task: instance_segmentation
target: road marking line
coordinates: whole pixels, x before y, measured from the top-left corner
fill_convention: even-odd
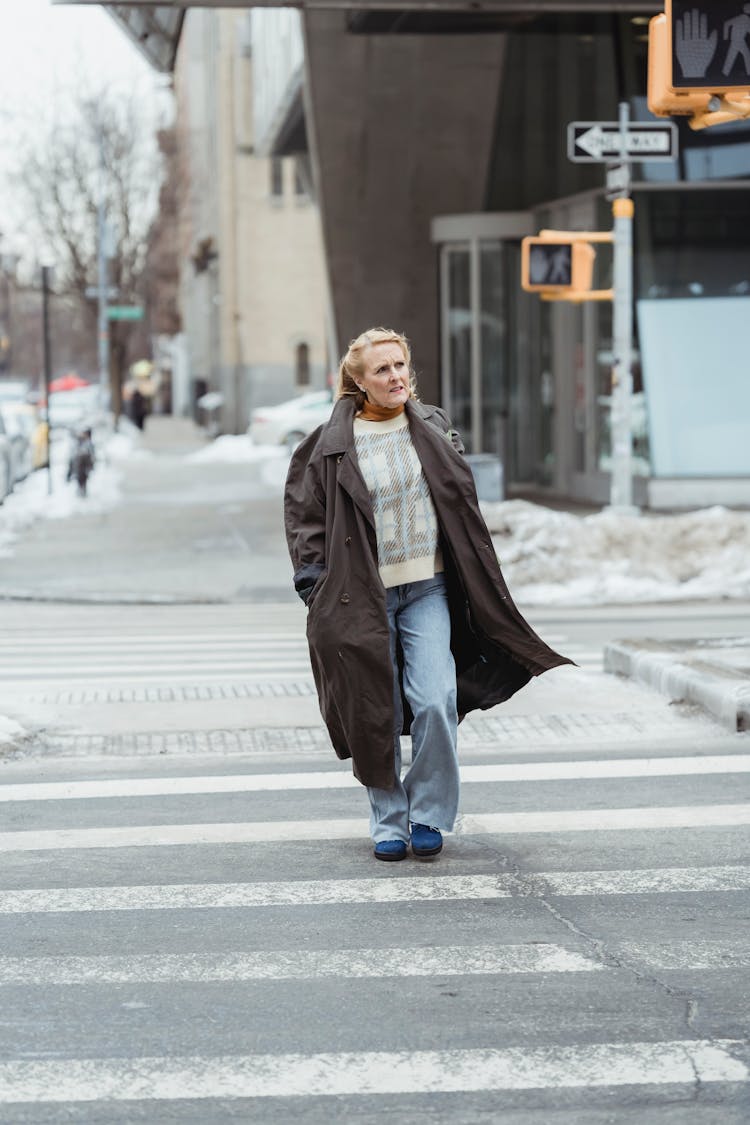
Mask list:
[[[0,957],[0,985],[64,985],[90,983],[157,983],[345,978],[374,978],[534,973],[592,972],[603,970],[602,964],[581,954],[553,944],[532,945],[431,947],[327,950],[298,950],[176,955],[98,956]]]
[[[31,830],[0,833],[0,853],[80,849],[295,842],[318,840],[354,840],[368,837],[367,819],[341,819],[333,820],[316,819],[311,820],[147,825],[79,829]],[[455,831],[462,835],[549,833],[711,827],[743,826],[750,824],[750,804],[722,804],[701,806],[568,810],[475,815],[461,817]]]
[[[267,882],[145,885],[104,887],[28,888],[0,890],[0,914],[46,913],[139,910],[244,908],[265,907],[439,901],[501,900],[511,897],[582,897],[676,893],[718,893],[750,890],[750,866],[724,866],[720,867],[595,871],[532,872],[516,875],[406,876],[340,880],[300,880]]]
[[[665,1042],[607,1043],[566,1047],[555,1045],[532,1049],[518,1048],[388,1052],[355,1052],[208,1057],[204,1056],[99,1059],[17,1060],[0,1063],[0,1103],[146,1100],[150,1101],[215,1098],[343,1096],[575,1088],[686,1084],[748,1081],[750,1072],[742,1057],[747,1051],[739,1040],[688,1040]]]
[[[663,970],[684,970],[695,971],[702,970],[746,968],[750,967],[750,949],[746,941],[738,942],[718,940],[719,941],[674,941],[666,943],[646,943],[628,942],[618,943],[615,947],[616,952],[638,961],[645,962],[652,968]]]
[[[222,982],[273,980],[313,980],[331,978],[370,978],[491,975],[614,971],[615,967],[552,943],[361,949],[276,951],[174,954],[0,957],[0,986],[64,986],[80,984]],[[725,970],[750,967],[750,950],[744,941],[676,941],[665,943],[621,942],[612,947],[613,954],[653,969],[689,971]]]
[[[461,817],[456,827],[456,832],[465,835],[599,831],[742,826],[750,824],[750,803],[689,806],[678,806],[545,811],[498,814],[483,814]]]
[[[78,781],[0,784],[0,802],[94,799],[153,796],[166,796],[223,793],[334,789],[359,789],[359,784],[349,771],[329,770],[307,772],[152,778],[130,778]],[[460,772],[463,783],[525,782],[619,778],[641,778],[750,773],[750,755],[689,756],[635,759],[528,762],[462,766]]]

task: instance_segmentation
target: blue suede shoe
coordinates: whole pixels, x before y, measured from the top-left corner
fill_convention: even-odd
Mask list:
[[[414,855],[424,857],[436,855],[441,851],[443,844],[442,835],[438,829],[421,824],[411,823],[411,842]]]
[[[400,840],[387,840],[376,843],[374,847],[374,854],[377,859],[387,861],[398,861],[406,858],[407,851],[407,847],[406,843]]]

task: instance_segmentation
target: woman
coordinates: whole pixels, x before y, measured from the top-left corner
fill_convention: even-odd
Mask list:
[[[376,859],[403,860],[410,842],[415,856],[434,856],[442,849],[442,833],[453,829],[458,804],[459,776],[456,748],[457,721],[468,711],[501,703],[537,674],[570,661],[550,650],[525,621],[510,598],[477,499],[471,470],[462,456],[463,444],[443,411],[416,399],[408,340],[391,329],[370,329],[352,342],[340,364],[336,403],[330,419],[298,447],[290,464],[285,493],[285,527],[297,591],[308,606],[307,636],[320,705],[337,756],[352,759],[354,774],[367,789],[371,808],[370,826]],[[400,734],[412,733],[412,763],[401,780]]]

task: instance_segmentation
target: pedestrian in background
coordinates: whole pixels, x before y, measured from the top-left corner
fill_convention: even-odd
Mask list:
[[[79,432],[75,437],[69,461],[67,477],[68,481],[73,479],[77,481],[79,495],[86,496],[88,479],[95,465],[95,453],[91,429],[88,428]]]
[[[148,404],[146,396],[136,387],[130,398],[129,405],[131,419],[139,430],[144,430],[145,424],[145,420],[148,414]]]
[[[307,635],[321,710],[338,757],[352,759],[354,775],[367,787],[374,855],[383,861],[404,859],[410,842],[415,856],[435,856],[443,846],[442,833],[453,830],[459,799],[459,769],[456,749],[458,720],[471,710],[488,708],[505,700],[537,674],[570,661],[551,650],[532,630],[510,598],[478,503],[471,469],[464,458],[462,441],[442,409],[420,403],[416,395],[409,344],[403,335],[380,327],[361,334],[350,345],[340,364],[335,406],[330,420],[303,441],[292,456],[285,489],[285,527],[297,591],[308,606]],[[400,734],[412,733],[412,761],[402,780]]]

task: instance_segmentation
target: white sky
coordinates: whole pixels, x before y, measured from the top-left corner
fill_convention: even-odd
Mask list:
[[[34,123],[54,109],[58,115],[64,114],[65,96],[82,86],[100,90],[104,82],[117,88],[142,90],[145,101],[164,107],[164,97],[157,92],[164,87],[164,79],[153,70],[113,19],[98,6],[53,5],[50,0],[0,0],[0,193],[3,193],[3,175],[12,167],[14,139],[34,129]],[[6,234],[6,248],[11,250],[12,232],[9,228],[7,204],[12,202],[0,194],[0,229]]]
[[[109,76],[115,81],[129,80],[152,83],[154,73],[119,26],[98,6],[53,5],[50,0],[0,0],[0,92],[3,108],[17,109],[56,89],[69,87],[81,77],[98,78]]]

